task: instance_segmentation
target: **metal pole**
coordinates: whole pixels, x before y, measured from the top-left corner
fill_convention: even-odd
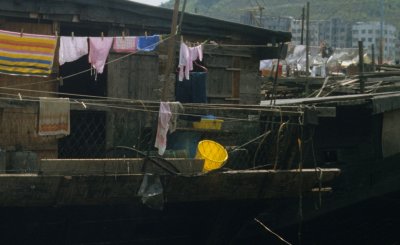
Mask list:
[[[162,101],[166,101],[170,96],[168,92],[170,92],[174,83],[174,80],[170,79],[170,75],[172,70],[172,68],[175,63],[174,61],[175,57],[175,50],[176,36],[178,19],[179,7],[180,0],[175,0],[175,2],[172,20],[171,29],[171,34],[170,32],[171,37],[168,41],[168,60],[166,66],[165,72],[164,85],[162,91],[162,95],[161,99]]]
[[[378,62],[379,66],[380,65],[383,63],[384,57],[384,29],[384,0],[381,0],[380,3],[380,52]]]
[[[376,70],[375,63],[376,65],[375,60],[375,46],[373,43],[371,46],[372,60],[372,68],[374,72]]]
[[[304,28],[305,12],[305,8],[303,5],[302,12],[302,19],[301,26],[302,24],[301,31],[301,45],[305,44],[304,43]]]
[[[310,30],[309,26],[310,26],[309,20],[310,14],[310,4],[311,3],[307,2],[307,11],[306,30],[306,76],[305,93],[308,94],[309,92],[309,80],[308,82],[309,74],[309,58],[310,34]]]
[[[360,83],[360,92],[363,93],[364,93],[364,89],[365,85],[363,74],[364,74],[364,57],[363,59],[364,54],[363,45],[363,41],[358,41],[359,55],[359,65]]]

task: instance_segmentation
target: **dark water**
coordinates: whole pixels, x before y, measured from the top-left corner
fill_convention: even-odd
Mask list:
[[[41,209],[34,208],[26,209],[1,209],[0,218],[0,244],[103,244],[206,244],[206,235],[223,233],[221,227],[231,225],[246,210],[243,206],[225,213],[226,217],[219,216],[221,210],[228,210],[229,203],[219,203],[210,208],[209,203],[194,205],[190,211],[186,205],[178,206],[162,211],[157,211],[141,208],[124,206],[118,207],[51,208]],[[301,238],[301,243],[298,238],[299,226],[295,225],[284,229],[272,229],[291,244],[314,245],[358,244],[387,245],[400,245],[400,191],[357,204],[319,217],[311,221],[302,223]],[[208,244],[285,244],[265,230],[259,225],[254,222],[247,227],[246,235],[229,234]],[[212,222],[220,224],[220,228],[209,226]]]
[[[292,244],[317,245],[363,244],[382,245],[400,245],[400,192],[398,192],[369,200],[319,217],[311,221],[302,224],[301,235],[301,242],[299,242],[299,226],[295,225],[288,228],[277,230],[273,230],[279,235]],[[252,228],[257,231],[253,238],[248,237],[237,242],[236,244],[285,244],[260,227],[260,226]]]

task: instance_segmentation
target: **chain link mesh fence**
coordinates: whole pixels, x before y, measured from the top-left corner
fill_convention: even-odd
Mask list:
[[[316,161],[312,144],[312,127],[303,127],[304,112],[296,108],[261,107],[226,105],[196,104],[184,104],[184,112],[177,113],[176,131],[167,133],[167,148],[162,157],[167,158],[204,158],[211,164],[210,168],[217,167],[222,164],[224,168],[237,169],[256,169],[261,168],[288,169],[296,167],[307,158],[312,163]],[[137,105],[127,104],[117,106],[109,105],[104,111],[80,110],[71,112],[71,134],[59,141],[59,158],[131,158],[149,156],[157,156],[157,150],[154,146],[158,123],[159,103],[147,105],[141,104]]]

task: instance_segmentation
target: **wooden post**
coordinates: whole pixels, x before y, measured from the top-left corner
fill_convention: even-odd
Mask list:
[[[363,41],[358,41],[359,53],[359,65],[360,83],[360,92],[363,93],[364,93],[364,88],[365,86],[363,74],[364,72],[364,62],[363,55],[364,57],[363,45]]]
[[[282,52],[284,47],[284,43],[281,43],[280,46],[280,51],[279,56],[277,61],[277,65],[275,73],[275,78],[274,78],[272,94],[270,105],[274,104],[275,106],[276,96],[276,89],[277,83],[279,72],[279,70],[280,60],[282,56]]]
[[[184,0],[183,6],[182,9],[180,18],[178,28],[178,34],[182,33],[181,32],[183,20],[184,15],[186,7],[187,1],[188,0]]]
[[[170,96],[171,98],[171,93],[169,92],[173,91],[174,80],[170,79],[170,75],[173,67],[175,63],[174,61],[175,59],[175,55],[176,51],[175,50],[176,36],[178,17],[180,0],[175,0],[175,2],[172,20],[171,29],[171,34],[170,32],[171,37],[168,42],[168,58],[165,71],[164,85],[162,91],[162,96],[161,101],[166,101]]]
[[[304,28],[305,12],[305,8],[303,5],[302,12],[302,21],[301,26],[302,24],[301,29],[301,43],[299,44],[303,45],[304,43]]]
[[[375,65],[375,47],[373,43],[371,46],[372,60],[372,68],[375,73],[376,68]]]
[[[308,82],[309,76],[309,55],[310,37],[309,21],[310,13],[310,4],[311,3],[307,2],[307,12],[306,29],[306,76],[305,93],[308,94],[309,92],[309,80]]]

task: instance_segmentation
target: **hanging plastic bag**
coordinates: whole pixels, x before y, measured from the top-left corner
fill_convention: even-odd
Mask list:
[[[153,209],[162,210],[164,205],[163,188],[162,183],[161,185],[160,177],[157,175],[149,174],[145,174],[141,185],[139,189],[138,194],[142,199],[142,203],[149,207]]]

